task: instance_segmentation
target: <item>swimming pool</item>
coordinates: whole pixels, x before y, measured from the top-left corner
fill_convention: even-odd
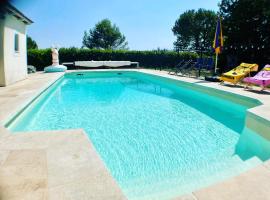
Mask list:
[[[84,128],[107,167],[129,199],[167,199],[193,191],[232,176],[236,175],[261,163],[260,159],[265,160],[269,158],[269,152],[260,150],[261,144],[269,145],[266,140],[244,127],[246,110],[259,104],[257,101],[239,96],[228,94],[182,82],[136,72],[126,72],[93,72],[71,73],[67,74],[46,91],[29,106],[9,124],[8,128],[15,132],[39,130],[52,130],[74,128]]]

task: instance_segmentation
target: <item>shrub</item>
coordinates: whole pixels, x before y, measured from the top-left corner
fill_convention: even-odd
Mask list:
[[[50,49],[30,49],[32,50],[28,50],[28,56],[27,54],[28,60],[28,65],[32,65],[36,67],[37,71],[41,71],[45,68],[44,67],[48,66],[52,64],[51,51]]]
[[[59,51],[59,55],[60,63],[66,62],[83,61],[89,61],[93,60],[98,61],[110,60],[139,62],[141,67],[148,68],[153,68],[158,67],[163,68],[172,67],[176,65],[180,60],[185,59],[192,59],[197,57],[196,53],[187,52],[183,52],[179,53],[172,51],[157,50],[149,51],[139,51],[117,50],[107,50],[89,49],[67,48],[61,48]],[[44,69],[44,67],[51,65],[52,61],[51,60],[51,49],[42,49],[40,50],[34,49],[28,51],[28,65],[32,65],[36,66],[37,70],[40,71]]]

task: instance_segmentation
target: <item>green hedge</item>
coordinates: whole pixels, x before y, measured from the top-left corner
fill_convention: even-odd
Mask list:
[[[159,67],[163,68],[172,67],[176,65],[181,59],[189,59],[198,57],[196,53],[185,52],[179,53],[172,51],[138,51],[116,50],[103,50],[89,49],[67,48],[61,48],[59,51],[59,55],[60,63],[66,62],[81,61],[93,60],[97,61],[110,60],[122,61],[120,60],[139,62],[141,67],[150,68],[154,68]],[[32,65],[36,67],[38,71],[42,71],[44,67],[51,65],[51,49],[33,49],[28,51],[28,65]]]

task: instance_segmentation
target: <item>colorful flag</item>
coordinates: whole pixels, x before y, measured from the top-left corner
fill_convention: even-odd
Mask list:
[[[220,54],[222,52],[223,44],[223,37],[222,28],[221,19],[219,16],[216,28],[216,31],[214,40],[213,44],[213,48],[216,54]]]

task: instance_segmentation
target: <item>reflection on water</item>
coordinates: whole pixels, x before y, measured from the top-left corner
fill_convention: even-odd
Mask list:
[[[248,128],[244,128],[244,129],[242,133],[236,146],[235,153],[243,160],[247,160],[255,156],[259,158],[263,161],[265,161],[269,159],[270,157],[270,141],[269,141],[265,139],[257,133],[256,133]]]

